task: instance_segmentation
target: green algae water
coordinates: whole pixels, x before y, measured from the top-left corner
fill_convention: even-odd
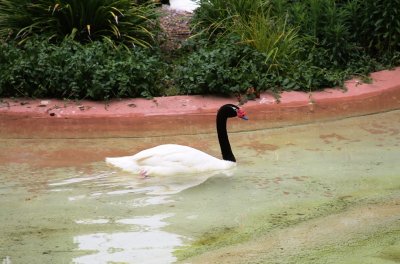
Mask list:
[[[188,145],[219,157],[219,149],[215,134],[168,137],[87,139],[0,139],[0,261],[6,263],[259,263],[400,263],[400,110],[386,113],[312,124],[230,134],[231,145],[238,161],[238,167],[230,174],[196,175],[183,175],[174,177],[142,179],[108,166],[104,162],[104,157],[134,154],[142,149],[165,143],[174,143]]]

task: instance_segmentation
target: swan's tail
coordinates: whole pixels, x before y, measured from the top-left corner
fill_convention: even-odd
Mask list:
[[[141,170],[140,169],[137,165],[136,162],[133,161],[130,156],[125,156],[127,157],[112,157],[114,158],[108,157],[105,159],[106,163],[110,164],[121,169],[125,171],[136,173],[137,173]]]

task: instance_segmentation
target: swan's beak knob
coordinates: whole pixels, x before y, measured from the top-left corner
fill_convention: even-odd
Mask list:
[[[239,108],[237,111],[237,116],[242,119],[247,120],[249,120],[246,114],[243,110]]]

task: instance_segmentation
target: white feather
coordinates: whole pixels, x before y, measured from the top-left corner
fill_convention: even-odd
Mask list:
[[[145,173],[145,175],[159,175],[164,176],[180,174],[198,173],[222,170],[227,170],[236,166],[235,162],[218,159],[210,155],[196,149],[186,146],[171,144],[165,144],[144,150],[132,156],[119,157],[113,158],[106,158],[106,162],[122,169],[123,170],[134,173]]]

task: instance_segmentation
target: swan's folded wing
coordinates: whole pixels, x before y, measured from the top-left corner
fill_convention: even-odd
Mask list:
[[[217,159],[205,153],[193,148],[186,146],[169,144],[167,145],[162,145],[149,149],[142,151],[138,153],[132,157],[137,163],[140,166],[183,166],[192,167],[198,165],[203,164],[211,159]]]
[[[135,173],[139,173],[142,171],[156,171],[155,174],[165,174],[165,172],[172,170],[177,170],[182,171],[185,162],[182,163],[182,160],[186,161],[190,159],[188,159],[188,150],[192,148],[188,147],[179,145],[170,144],[166,145],[162,145],[141,151],[133,156],[115,157],[111,158],[111,157],[106,158],[106,162],[112,165],[120,168],[126,171]]]
[[[233,167],[235,163],[218,159],[199,150],[186,146],[171,144],[167,144],[144,150],[132,156],[113,158],[106,158],[107,162],[124,170],[136,173],[144,171],[149,175],[157,174],[158,175],[166,175],[181,174],[196,173],[208,171],[223,170]]]

